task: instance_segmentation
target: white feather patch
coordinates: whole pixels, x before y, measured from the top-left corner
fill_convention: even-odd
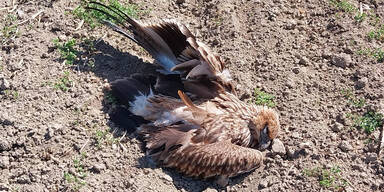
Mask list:
[[[190,118],[192,117],[192,113],[189,111],[183,111],[188,107],[184,106],[183,107],[179,107],[175,109],[170,112],[163,112],[161,116],[154,122],[154,125],[159,126],[166,126],[170,125],[179,121],[183,121],[186,118]]]
[[[224,82],[228,82],[232,80],[232,78],[229,70],[228,69],[224,69],[221,73],[217,73],[217,77],[218,76],[222,78]]]
[[[139,92],[139,95],[135,97],[134,101],[129,103],[131,107],[129,109],[133,114],[144,117],[150,114],[151,112],[147,110],[147,105],[152,105],[148,102],[148,98],[152,97],[153,95],[153,93],[151,89],[149,95],[144,95],[143,93]]]

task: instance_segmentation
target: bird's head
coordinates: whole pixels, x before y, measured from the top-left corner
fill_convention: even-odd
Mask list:
[[[249,127],[254,130],[252,130],[254,139],[257,141],[258,147],[262,150],[264,150],[270,146],[272,140],[277,137],[280,127],[279,118],[277,113],[273,110],[267,107],[260,107],[256,116],[253,117],[250,122],[251,126]]]

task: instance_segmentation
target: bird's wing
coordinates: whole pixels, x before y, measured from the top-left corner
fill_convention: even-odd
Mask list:
[[[156,125],[150,124],[142,125],[139,130],[137,134],[143,135],[146,142],[147,155],[149,155],[156,161],[160,163],[162,162],[178,149],[180,147],[188,145],[191,139],[192,135],[190,130],[198,128],[198,127],[191,124],[187,124],[181,123],[183,124],[176,124],[164,127],[154,126]]]
[[[225,67],[224,63],[219,56],[211,52],[209,48],[202,43],[197,42],[195,38],[185,25],[171,20],[166,21],[164,20],[159,23],[143,24],[131,18],[123,12],[112,6],[107,6],[97,2],[90,2],[88,9],[97,10],[114,19],[118,23],[116,24],[109,21],[104,21],[104,23],[116,31],[122,34],[135,42],[147,50],[164,69],[162,72],[166,74],[179,73],[183,79],[186,90],[201,97],[207,98],[211,98],[224,91],[234,92],[232,81],[229,71]]]
[[[230,177],[246,172],[248,172],[260,166],[263,160],[263,156],[261,152],[257,150],[236,145],[228,141],[222,141],[209,144],[199,143],[201,144],[190,145],[171,154],[163,163],[166,167],[175,167],[181,172],[189,176],[196,176],[206,178],[220,175]]]
[[[139,133],[145,136],[147,152],[154,160],[164,166],[178,169],[181,172],[189,176],[201,177],[205,178],[222,175],[223,176],[230,177],[253,170],[261,165],[263,160],[263,155],[260,151],[250,148],[239,146],[234,144],[229,141],[222,141],[211,143],[205,143],[203,142],[195,143],[192,138],[196,129],[204,129],[200,127],[192,124],[186,124],[182,123],[164,127],[157,127],[150,124],[142,125]]]

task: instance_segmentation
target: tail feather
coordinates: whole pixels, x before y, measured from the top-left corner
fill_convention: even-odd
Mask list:
[[[104,24],[110,27],[117,32],[127,37],[135,42],[149,52],[159,63],[166,71],[167,73],[174,74],[179,74],[179,72],[170,71],[174,66],[180,63],[179,59],[184,60],[189,60],[189,57],[198,57],[196,50],[191,52],[192,48],[188,39],[194,39],[194,37],[188,29],[184,25],[171,21],[165,21],[159,24],[141,24],[133,19],[123,12],[115,7],[106,5],[96,2],[90,2],[87,9],[98,11],[117,22],[115,24],[109,21],[103,21]],[[182,54],[185,58],[184,59],[180,58]],[[189,50],[188,54],[184,51]]]

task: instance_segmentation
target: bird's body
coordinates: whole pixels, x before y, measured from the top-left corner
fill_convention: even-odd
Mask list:
[[[154,78],[143,75],[134,75],[128,78],[112,82],[110,88],[112,92],[122,103],[126,105],[132,114],[144,118],[147,122],[139,127],[137,132],[145,137],[147,152],[159,165],[175,168],[181,172],[189,176],[206,178],[218,176],[224,181],[228,178],[254,169],[262,164],[263,156],[257,148],[266,148],[277,135],[280,127],[278,115],[275,111],[267,107],[259,106],[241,101],[237,96],[229,70],[225,66],[220,57],[211,52],[207,46],[197,41],[188,29],[184,25],[171,21],[164,21],[158,24],[145,25],[139,23],[113,7],[108,7],[93,1],[92,5],[101,6],[113,12],[124,19],[119,26],[110,22],[105,22],[116,31],[124,35],[140,45],[150,53],[162,67],[158,76]],[[91,9],[106,12],[94,7],[88,7]]]

